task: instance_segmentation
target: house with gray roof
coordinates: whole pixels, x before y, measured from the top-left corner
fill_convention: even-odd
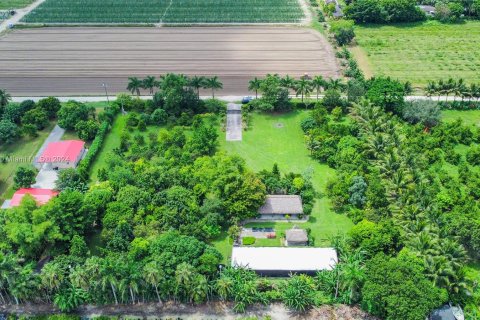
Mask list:
[[[286,230],[285,243],[286,246],[307,246],[308,244],[308,234],[306,230],[299,228],[295,225],[294,227],[288,230]]]
[[[298,195],[267,195],[265,201],[264,205],[262,205],[258,211],[259,216],[258,219],[261,220],[294,220],[302,218],[304,213],[303,210],[302,198]]]

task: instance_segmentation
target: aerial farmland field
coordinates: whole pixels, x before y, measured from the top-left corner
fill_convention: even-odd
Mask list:
[[[26,96],[31,95],[65,95],[104,94],[102,83],[108,84],[110,94],[126,91],[128,77],[134,76],[143,77],[150,75],[158,76],[169,72],[209,76],[217,75],[223,83],[222,94],[242,95],[247,94],[248,81],[255,77],[262,77],[268,73],[276,73],[298,77],[306,73],[328,77],[338,76],[338,67],[331,47],[323,36],[312,29],[284,27],[219,27],[205,28],[198,28],[36,28],[17,30],[0,38],[0,69],[2,73],[0,80],[0,88],[5,88],[14,95]]]
[[[88,0],[65,1],[61,0],[47,0],[23,19],[24,22],[35,23],[254,23],[258,22],[271,23],[293,23],[298,22],[305,16],[297,0],[185,0],[181,1],[159,0],[139,0],[135,1],[115,0],[106,0],[102,1]]]
[[[416,86],[425,86],[429,81],[450,78],[462,78],[467,82],[478,82],[480,78],[480,53],[478,46],[480,39],[480,22],[469,21],[462,24],[443,24],[436,21],[431,21],[426,23],[414,24],[405,24],[382,26],[356,26],[355,30],[358,46],[352,49],[360,65],[367,75],[386,75],[404,81],[409,81]]]

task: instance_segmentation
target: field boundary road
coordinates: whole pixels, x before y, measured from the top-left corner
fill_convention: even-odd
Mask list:
[[[34,96],[47,95],[64,96],[101,95],[105,93],[101,83],[107,83],[111,95],[126,91],[128,77],[134,76],[142,78],[148,75],[158,76],[169,72],[208,76],[217,75],[223,83],[222,95],[248,95],[248,81],[255,77],[263,77],[269,73],[287,74],[297,78],[305,74],[336,78],[340,76],[340,70],[333,49],[324,36],[312,29],[297,27],[258,27],[162,28],[39,28],[15,30],[0,38],[0,69],[2,73],[0,88],[5,88],[12,96]]]
[[[38,6],[46,0],[37,0],[28,6],[24,8],[20,9],[16,9],[16,14],[11,17],[11,18],[4,20],[0,22],[0,35],[9,28],[10,25],[15,25],[27,14]]]

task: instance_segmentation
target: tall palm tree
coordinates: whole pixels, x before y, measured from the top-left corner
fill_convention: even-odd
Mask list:
[[[140,89],[142,88],[143,84],[141,80],[136,77],[129,77],[129,82],[126,89],[130,91],[132,94],[136,93],[138,97],[140,94]]]
[[[159,264],[155,261],[151,261],[144,266],[143,273],[143,278],[146,283],[154,287],[155,289],[156,295],[159,303],[163,302],[162,301],[159,293],[158,286],[160,282],[164,277],[165,276]]]
[[[312,84],[316,91],[316,97],[317,101],[319,100],[319,96],[320,92],[325,86],[326,83],[325,82],[324,78],[320,75],[316,76],[315,76],[312,81]]]
[[[344,84],[342,83],[340,79],[337,79],[329,78],[328,82],[326,83],[326,87],[327,89],[338,90],[343,91],[344,89]]]
[[[206,78],[203,76],[196,76],[195,74],[195,76],[189,79],[189,86],[196,90],[197,96],[199,99],[200,97],[200,93],[199,91],[200,89],[205,87],[206,83]]]
[[[293,78],[288,75],[286,75],[286,76],[280,79],[280,85],[288,89],[294,89],[295,87],[296,82],[294,78]]]
[[[295,91],[296,89],[296,96],[301,95],[301,99],[303,103],[304,100],[304,96],[308,98],[312,90],[312,83],[311,81],[306,79],[307,78],[302,78],[296,82]]]
[[[5,107],[11,99],[11,95],[6,92],[6,90],[2,89],[0,89],[0,108]]]
[[[215,90],[222,89],[223,89],[223,85],[220,81],[218,77],[219,76],[215,76],[211,78],[207,78],[206,83],[206,87],[212,90],[212,98],[215,98]]]
[[[261,80],[256,77],[255,78],[249,81],[249,85],[248,90],[253,91],[255,91],[255,98],[258,99],[258,92],[260,88],[261,82]]]
[[[148,90],[151,95],[153,95],[154,89],[154,88],[158,87],[158,82],[154,76],[147,76],[146,78],[142,80],[142,88]]]

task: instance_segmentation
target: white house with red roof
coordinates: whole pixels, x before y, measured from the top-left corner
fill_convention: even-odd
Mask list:
[[[79,162],[82,158],[85,152],[85,143],[80,140],[67,140],[63,141],[54,142],[50,143],[39,157],[38,156],[37,162],[41,164],[49,164],[52,169],[58,169],[75,168]]]
[[[36,201],[38,205],[42,205],[48,202],[52,198],[58,195],[59,192],[55,191],[51,189],[26,188],[23,188],[16,191],[11,199],[5,201],[1,208],[6,209],[19,206],[21,202],[25,195],[30,194]]]

